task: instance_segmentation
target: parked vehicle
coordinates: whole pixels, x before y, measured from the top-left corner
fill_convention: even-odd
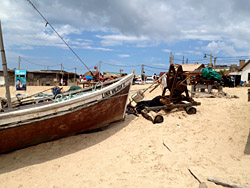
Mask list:
[[[141,78],[137,78],[134,82],[136,84],[142,84],[142,82]]]
[[[143,83],[141,78],[138,78],[132,83],[137,84],[152,84],[154,81],[152,77],[147,77],[145,81],[143,82],[145,83]]]
[[[154,81],[152,77],[147,77],[146,80],[146,84],[153,84]]]

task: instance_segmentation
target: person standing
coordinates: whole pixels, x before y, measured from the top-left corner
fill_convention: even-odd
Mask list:
[[[63,85],[63,78],[61,78],[60,83],[62,87]]]
[[[142,83],[143,85],[145,82],[145,72],[143,71],[141,75]]]
[[[152,77],[155,83],[156,79],[157,81],[157,76],[155,72],[154,75]]]

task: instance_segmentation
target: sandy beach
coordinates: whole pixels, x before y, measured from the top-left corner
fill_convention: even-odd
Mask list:
[[[214,177],[220,180],[250,186],[250,102],[247,102],[247,87],[240,88],[224,88],[225,93],[236,95],[240,98],[194,98],[202,104],[197,107],[197,114],[189,115],[184,111],[173,110],[169,113],[162,112],[164,116],[164,122],[160,124],[154,124],[140,116],[127,115],[125,120],[110,125],[102,131],[77,135],[51,142],[41,144],[6,154],[0,154],[0,188],[26,188],[30,187],[67,188],[112,187],[116,188],[125,187],[185,188],[199,188],[199,182],[189,173],[188,168],[202,181],[206,183],[209,188],[217,188],[222,187],[206,180],[209,177]],[[146,93],[145,101],[156,96],[161,94],[161,88],[159,87],[151,93]],[[35,87],[28,87],[27,93],[32,94],[50,87]],[[136,90],[146,88],[148,85],[134,85],[131,90],[132,95]],[[0,97],[4,95],[4,88],[0,87]],[[16,94],[12,86],[11,91],[12,95]],[[69,89],[65,86],[64,90]],[[169,149],[165,148],[164,143]]]

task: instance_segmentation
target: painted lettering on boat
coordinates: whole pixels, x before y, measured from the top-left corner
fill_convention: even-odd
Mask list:
[[[125,83],[122,84],[113,89],[102,94],[102,98],[106,98],[117,93],[123,89],[125,87]]]

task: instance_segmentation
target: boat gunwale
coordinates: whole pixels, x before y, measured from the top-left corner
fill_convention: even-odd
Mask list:
[[[89,99],[93,98],[113,89],[119,85],[123,83],[125,83],[130,80],[133,75],[133,73],[131,73],[120,80],[102,89],[89,93],[84,94],[86,95],[78,96],[69,100],[62,101],[57,103],[52,103],[40,106],[32,107],[34,108],[21,109],[16,111],[6,112],[0,113],[0,119],[5,118],[10,118],[13,116],[19,116],[36,113],[45,111],[50,110],[56,109],[74,104],[80,101],[88,100]],[[1,123],[0,125],[1,127]]]
[[[68,109],[68,110],[61,111],[55,114],[49,114],[44,116],[40,118],[28,119],[21,122],[16,122],[4,125],[0,125],[0,130],[11,128],[19,126],[22,126],[31,123],[42,121],[48,119],[54,118],[60,116],[65,115],[69,113],[75,112],[82,109],[87,108],[98,103],[111,98],[118,97],[122,97],[129,94],[124,94],[116,96],[117,94],[117,93],[108,97],[101,99],[97,101],[93,101],[89,103],[83,104],[85,105],[80,105],[76,107]],[[118,92],[118,93],[122,91],[122,90]],[[128,87],[127,85],[125,88]],[[124,115],[123,116],[124,118]]]

